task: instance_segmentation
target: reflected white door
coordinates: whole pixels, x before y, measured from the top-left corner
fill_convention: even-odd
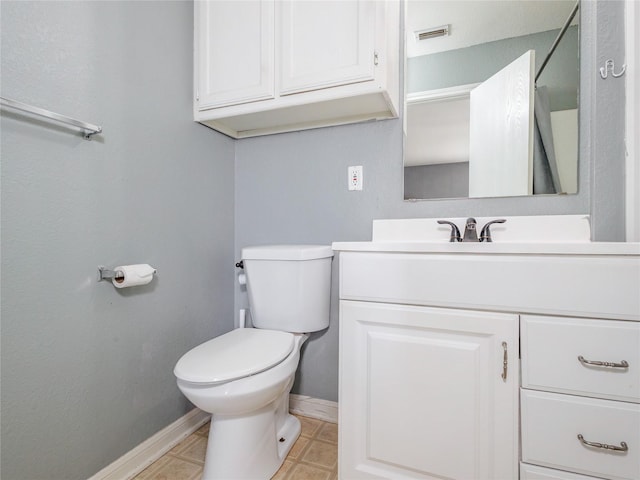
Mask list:
[[[533,147],[535,50],[530,50],[471,91],[470,112],[469,197],[512,196],[529,195],[533,193]]]

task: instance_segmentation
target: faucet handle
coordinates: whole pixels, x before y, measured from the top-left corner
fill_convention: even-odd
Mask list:
[[[492,242],[492,239],[490,230],[490,226],[493,224],[498,223],[505,223],[507,219],[497,219],[489,222],[483,227],[479,240],[481,242]]]
[[[437,223],[440,224],[446,224],[451,226],[451,229],[450,242],[458,242],[462,241],[460,231],[457,226],[453,222],[446,220],[438,220]]]

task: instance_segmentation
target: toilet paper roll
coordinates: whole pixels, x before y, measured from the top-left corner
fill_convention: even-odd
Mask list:
[[[118,288],[124,288],[133,286],[142,285],[150,283],[153,278],[153,276],[157,271],[155,268],[147,264],[136,264],[134,265],[129,265],[119,266],[114,269],[116,273],[116,277],[121,277],[112,279],[113,285]]]
[[[246,276],[245,274],[239,274],[238,277],[238,281],[240,285],[246,285],[247,281]]]

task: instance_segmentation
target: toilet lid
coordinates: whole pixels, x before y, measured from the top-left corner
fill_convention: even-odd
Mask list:
[[[292,351],[294,344],[294,335],[288,332],[250,328],[240,328],[208,341],[194,348],[181,357],[174,370],[176,377],[187,382],[211,384],[224,382],[252,375],[268,369],[284,360]]]

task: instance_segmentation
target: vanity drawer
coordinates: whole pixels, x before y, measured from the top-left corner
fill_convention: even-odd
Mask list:
[[[587,476],[554,469],[552,469],[531,465],[524,463],[520,463],[520,480],[597,480],[596,477]]]
[[[631,480],[640,478],[640,405],[631,403],[580,397],[553,393],[532,391],[521,389],[521,402],[522,461],[531,464],[545,466],[608,479],[626,479]],[[619,447],[625,442],[627,446],[627,451],[613,451],[586,445],[577,437],[580,433],[584,441],[593,442]]]
[[[640,322],[568,318],[545,316],[521,315],[522,387],[527,388],[589,396],[640,403]],[[593,365],[585,362],[608,362],[616,366],[603,366]]]

